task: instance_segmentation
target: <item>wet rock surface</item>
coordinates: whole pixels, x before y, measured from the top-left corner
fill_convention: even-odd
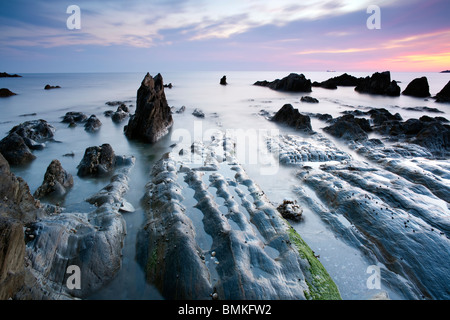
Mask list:
[[[51,162],[46,171],[42,185],[38,188],[34,194],[34,197],[39,199],[47,197],[62,198],[65,196],[68,191],[73,185],[73,178],[71,174],[64,170],[64,169],[59,161],[55,159]]]
[[[85,123],[84,127],[87,132],[91,132],[92,133],[97,131],[100,130],[100,129],[102,125],[101,121],[98,119],[96,115],[91,115],[87,120]]]
[[[191,152],[179,156],[177,152],[167,154],[153,167],[144,200],[148,219],[138,237],[138,259],[146,272],[148,281],[155,284],[166,299],[295,299],[318,298],[339,299],[340,295],[331,279],[307,246],[270,203],[260,188],[249,178],[233,156],[233,142],[218,132],[209,145],[195,142]]]
[[[286,124],[287,125],[306,132],[312,132],[311,121],[309,116],[302,114],[290,104],[285,104],[271,119],[272,121]]]
[[[298,74],[292,73],[287,76],[281,79],[277,79],[271,82],[265,81],[267,80],[262,81],[258,81],[254,83],[254,85],[268,87],[274,90],[284,91],[299,92],[311,92],[311,81],[302,74]]]
[[[110,144],[102,144],[104,145],[90,147],[86,149],[83,158],[78,166],[78,176],[84,177],[91,176],[95,177],[98,176],[104,176],[110,174],[114,169],[116,161],[116,157],[113,149]]]
[[[125,135],[130,139],[139,139],[150,143],[154,143],[166,135],[173,124],[173,121],[170,108],[167,102],[164,91],[163,78],[161,74],[157,74],[154,79],[148,72],[140,86],[137,93],[136,108],[135,114],[130,117],[128,124],[124,129]]]
[[[7,136],[0,141],[0,151],[11,165],[19,165],[27,163],[36,158],[33,154],[31,150],[40,150],[44,148],[45,144],[44,142],[53,140],[55,130],[54,127],[49,124],[44,120],[32,120],[20,124],[12,128],[9,132]]]

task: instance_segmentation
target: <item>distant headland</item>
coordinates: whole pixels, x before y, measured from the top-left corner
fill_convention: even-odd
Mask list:
[[[13,77],[23,77],[17,74],[12,74],[12,75],[5,72],[1,72],[0,74],[0,78]]]

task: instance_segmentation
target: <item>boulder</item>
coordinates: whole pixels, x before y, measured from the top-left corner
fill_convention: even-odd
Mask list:
[[[311,92],[311,81],[302,74],[298,74],[292,73],[285,77],[281,79],[277,79],[271,82],[265,81],[267,80],[262,81],[258,81],[253,84],[255,85],[268,87],[274,90],[284,91],[299,92]]]
[[[88,147],[85,151],[83,158],[78,166],[78,171],[77,175],[81,177],[92,176],[96,177],[105,175],[109,174],[114,170],[115,166],[115,153],[110,144],[104,144],[101,146],[96,146]]]
[[[36,158],[31,151],[24,141],[24,139],[16,133],[11,133],[0,141],[0,151],[11,165],[21,165],[30,162]]]
[[[306,115],[302,115],[298,110],[293,108],[292,104],[286,104],[270,119],[273,121],[283,123],[294,128],[308,132],[312,132],[311,122],[310,117]]]
[[[78,123],[83,122],[87,120],[87,116],[84,113],[80,112],[67,112],[63,118],[62,122],[71,124],[72,123]]]
[[[297,222],[301,221],[303,217],[302,215],[303,211],[302,208],[298,205],[296,201],[286,200],[285,200],[277,207],[278,213],[279,211],[283,218]]]
[[[139,139],[150,143],[154,143],[160,139],[168,133],[173,124],[173,121],[170,108],[167,102],[164,91],[163,78],[161,74],[157,74],[154,79],[148,72],[142,82],[140,87],[137,92],[136,111],[134,115],[130,117],[128,124],[124,129],[125,135],[130,139]]]
[[[328,133],[336,137],[354,141],[361,140],[367,140],[368,138],[366,131],[370,129],[370,125],[367,119],[361,118],[357,118],[350,114],[348,114],[333,120],[331,125],[324,128],[323,130]]]
[[[227,85],[227,80],[225,74],[220,80],[220,84],[223,85]]]
[[[393,115],[387,110],[383,108],[374,108],[366,112],[371,115],[370,116],[373,121],[374,125],[379,126],[377,125],[381,125],[386,121],[401,121],[402,119],[401,114],[397,113]]]
[[[9,97],[17,94],[13,92],[6,88],[1,88],[0,91],[0,97]]]
[[[355,91],[363,93],[392,96],[399,96],[401,90],[396,81],[391,81],[390,71],[386,71],[381,73],[375,72],[371,77],[367,77],[360,81],[358,85],[355,87]]]
[[[201,110],[196,108],[193,112],[192,115],[194,115],[196,117],[200,118],[204,118],[205,116],[205,114]]]
[[[91,115],[86,122],[84,126],[86,131],[89,132],[94,132],[99,131],[102,125],[101,121],[94,115]]]
[[[116,112],[113,113],[111,117],[113,122],[118,123],[122,122],[124,120],[128,117],[129,117],[129,113],[125,111],[119,107]]]
[[[439,93],[435,96],[436,100],[436,102],[450,102],[450,80]]]
[[[315,98],[308,96],[302,96],[301,99],[302,102],[313,103],[319,103],[319,100]]]
[[[164,87],[167,88],[171,89],[173,87],[172,83],[168,83],[170,84],[164,84]]]
[[[73,178],[71,174],[64,170],[59,160],[56,159],[51,162],[46,171],[42,185],[38,188],[34,194],[34,197],[39,199],[44,198],[49,196],[52,197],[60,198],[65,196],[69,188],[73,187]]]
[[[426,77],[422,77],[420,78],[416,78],[410,82],[406,88],[402,93],[404,95],[416,97],[420,97],[424,98],[430,96],[429,87],[428,81]]]
[[[48,84],[43,88],[46,90],[54,89],[61,88],[61,87],[57,85],[58,86],[52,86]]]

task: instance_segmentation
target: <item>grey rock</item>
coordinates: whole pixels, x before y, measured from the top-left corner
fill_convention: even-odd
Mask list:
[[[56,159],[51,162],[46,171],[42,185],[34,192],[34,197],[39,199],[47,197],[51,197],[60,198],[64,197],[68,191],[73,185],[73,178],[71,174],[64,170],[59,160]]]

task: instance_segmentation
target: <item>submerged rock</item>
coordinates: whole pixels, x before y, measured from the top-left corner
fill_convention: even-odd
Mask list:
[[[116,161],[115,153],[110,144],[104,144],[98,147],[99,146],[88,147],[85,151],[83,158],[78,166],[78,171],[77,175],[81,177],[92,176],[96,177],[106,175],[111,173],[114,169]]]
[[[131,139],[140,139],[152,143],[156,142],[168,133],[173,124],[173,121],[170,108],[165,97],[163,81],[161,74],[157,74],[154,79],[148,72],[140,86],[137,93],[136,110],[135,114],[131,116],[127,126],[125,126],[124,131],[126,136]]]
[[[276,122],[283,123],[294,128],[308,132],[312,132],[311,122],[310,117],[306,115],[302,115],[298,110],[293,108],[292,104],[286,104],[270,119]]]
[[[97,115],[91,115],[86,122],[84,126],[84,127],[87,132],[94,132],[99,131],[102,125],[101,121],[95,116]]]
[[[1,88],[0,91],[0,97],[8,97],[16,95],[17,94],[13,92],[6,88]]]
[[[88,117],[84,113],[80,112],[75,112],[71,111],[73,112],[67,112],[63,118],[62,122],[71,124],[72,123],[80,123],[86,121]]]
[[[401,94],[416,97],[421,97],[425,98],[430,96],[429,87],[428,81],[426,77],[422,77],[420,78],[416,78],[410,82],[406,88]]]
[[[281,79],[277,79],[271,82],[265,81],[258,81],[253,84],[255,85],[268,87],[274,90],[284,91],[301,92],[311,92],[311,81],[302,74],[298,74],[292,73],[285,77]]]
[[[367,77],[360,81],[358,85],[355,87],[355,91],[362,93],[374,94],[392,96],[399,96],[401,90],[396,81],[395,80],[391,81],[390,71],[386,71],[381,73],[375,72],[371,77]]]
[[[40,199],[40,198],[51,197],[60,198],[65,196],[67,192],[73,185],[73,178],[71,174],[64,170],[59,160],[56,159],[51,162],[46,171],[42,185],[38,188],[34,194],[34,197]]]

